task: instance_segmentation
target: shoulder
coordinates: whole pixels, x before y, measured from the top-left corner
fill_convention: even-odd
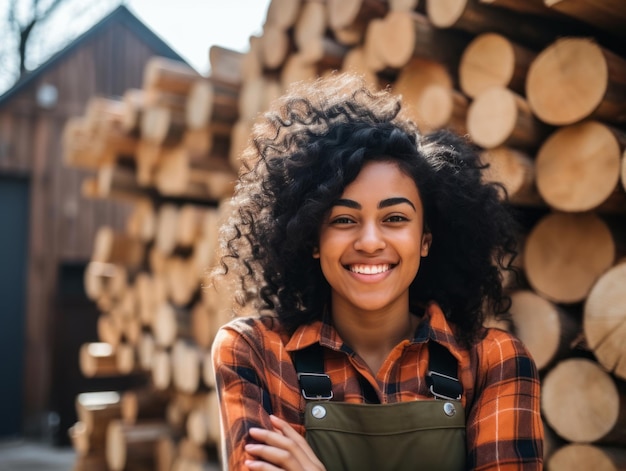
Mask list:
[[[214,354],[217,354],[220,350],[245,348],[256,350],[260,352],[264,349],[266,345],[277,342],[284,343],[286,334],[277,318],[267,315],[259,316],[238,317],[225,324],[218,329],[212,347]]]
[[[487,328],[484,336],[478,343],[474,345],[473,349],[478,361],[479,367],[483,372],[495,369],[513,372],[517,376],[523,376],[535,378],[537,375],[536,366],[528,350],[519,338],[503,330],[495,328]]]

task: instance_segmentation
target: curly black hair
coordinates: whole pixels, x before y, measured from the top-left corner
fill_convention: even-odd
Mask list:
[[[463,139],[443,130],[423,137],[412,122],[401,115],[401,98],[386,91],[370,91],[358,76],[338,74],[307,84],[300,84],[282,98],[254,127],[252,144],[243,155],[244,168],[240,176],[232,203],[234,211],[221,232],[222,273],[234,273],[238,281],[238,300],[243,304],[252,300],[256,309],[271,311],[288,331],[320,318],[330,301],[330,288],[322,273],[319,261],[311,256],[317,245],[321,224],[332,205],[368,161],[391,161],[415,181],[424,207],[424,229],[432,234],[432,246],[410,288],[409,300],[411,312],[420,312],[432,299],[440,305],[462,341],[473,342],[479,335],[486,312],[504,313],[511,303],[503,290],[501,272],[508,269],[515,254],[516,233],[514,220],[501,199],[501,189],[481,178],[482,165],[476,150]]]

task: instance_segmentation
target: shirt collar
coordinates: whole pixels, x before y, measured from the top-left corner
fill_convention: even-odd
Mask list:
[[[456,340],[452,329],[439,305],[432,301],[427,306],[423,317],[419,324],[411,343],[424,343],[431,340],[439,343],[448,349],[459,362],[463,356],[461,348]],[[329,314],[327,313],[318,321],[298,327],[286,345],[286,351],[294,351],[303,349],[317,342],[321,345],[336,350],[344,349],[343,342],[333,325]]]

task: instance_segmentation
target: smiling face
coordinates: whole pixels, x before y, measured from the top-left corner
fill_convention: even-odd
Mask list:
[[[333,313],[351,311],[384,312],[388,310],[407,313],[409,299],[408,288],[418,272],[421,257],[427,255],[432,235],[423,232],[423,209],[418,190],[412,178],[402,172],[395,163],[374,161],[365,164],[355,181],[346,187],[343,193],[330,210],[322,225],[320,232],[319,247],[314,256],[320,260],[321,269],[331,288]]]

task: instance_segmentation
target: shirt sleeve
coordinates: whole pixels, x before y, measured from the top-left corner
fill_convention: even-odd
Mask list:
[[[543,469],[543,426],[540,413],[540,384],[536,365],[521,341],[502,331],[492,330],[482,343],[478,353],[480,360],[480,370],[477,376],[476,397],[467,416],[468,469],[479,471],[491,470],[510,471],[516,470],[533,471]]]
[[[227,325],[219,330],[212,346],[212,359],[215,371],[216,385],[220,406],[220,415],[222,447],[222,460],[225,469],[234,470],[244,469],[243,463],[247,459],[254,459],[244,449],[245,445],[251,441],[247,431],[252,427],[272,428],[269,418],[271,407],[266,385],[263,380],[263,362],[256,346],[251,343],[250,338]]]

